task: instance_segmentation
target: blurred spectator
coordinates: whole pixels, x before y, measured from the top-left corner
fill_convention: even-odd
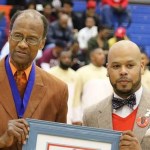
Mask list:
[[[103,24],[105,24],[111,27],[115,27],[115,20],[117,20],[118,24],[117,26],[123,26],[123,22],[127,21],[130,22],[130,18],[131,20],[129,13],[127,9],[128,4],[128,0],[102,0],[102,10],[101,12],[102,16],[102,20]]]
[[[25,9],[35,9],[36,11],[36,2],[34,0],[30,0],[30,1],[26,3]]]
[[[26,4],[27,1],[28,3],[28,0],[7,0],[7,5],[20,5],[25,6]]]
[[[111,28],[105,25],[102,25],[98,27],[98,34],[97,36],[90,39],[89,38],[88,45],[88,51],[92,50],[96,48],[102,48],[102,49],[107,51],[109,48],[108,42],[108,38],[110,35],[112,30],[111,29]]]
[[[64,52],[61,52],[59,59],[59,66],[52,67],[48,72],[52,74],[60,79],[65,82],[68,86],[69,95],[68,100],[68,108],[67,119],[67,123],[70,124],[72,123],[72,107],[74,91],[76,79],[76,73],[75,71],[71,69],[72,59],[71,52],[67,51],[62,51]]]
[[[80,19],[80,25],[81,23],[80,28],[81,30],[84,26],[85,28],[85,21],[87,17],[93,17],[95,21],[95,25],[98,26],[101,24],[100,16],[95,13],[96,9],[96,1],[92,0],[89,0],[87,3],[87,7],[86,12],[83,12]]]
[[[141,58],[144,63],[144,68],[145,66],[144,72],[142,76],[142,85],[149,90],[150,90],[150,70],[148,69],[149,59],[148,55],[143,49],[141,52]]]
[[[53,6],[49,3],[44,3],[43,6],[43,10],[42,14],[46,17],[49,22],[50,23],[57,20],[58,17],[57,14],[52,7]]]
[[[7,42],[5,41],[6,42],[2,48],[0,54],[0,59],[1,59],[7,55],[9,54],[9,44],[7,40]],[[19,6],[13,6],[10,11],[9,14],[9,21],[15,13],[19,10],[20,10]],[[5,24],[5,26],[6,26],[6,25]],[[9,30],[9,27],[8,28]]]
[[[5,16],[5,13],[2,11],[0,11],[0,52],[1,50],[1,49],[7,40],[7,32],[8,24],[7,20]]]
[[[60,54],[65,48],[65,46],[63,42],[59,40],[58,39],[55,43],[55,46],[51,48],[46,49],[43,53],[43,54],[41,58],[37,60],[37,65],[42,68],[46,70],[50,68],[58,65],[58,59],[60,55]]]
[[[62,5],[62,4],[61,0],[52,0],[52,2],[51,2],[53,7],[56,9],[60,9]]]
[[[83,28],[79,31],[78,36],[78,40],[80,48],[83,49],[87,50],[88,46],[88,44],[87,44],[89,39],[96,36],[98,32],[97,31],[97,26],[95,26],[95,21],[93,17],[87,17],[85,21],[86,27]]]
[[[2,45],[2,47],[0,47],[0,59],[1,59],[7,55],[8,55],[9,52],[9,44],[8,41],[7,42],[5,40],[4,43],[3,43],[4,45]],[[20,9],[17,6],[13,6],[12,9],[10,10],[10,12],[9,12],[9,21],[11,18]],[[6,24],[3,25],[6,27]],[[6,29],[4,31],[6,32]],[[8,27],[8,28],[10,28]],[[1,18],[1,17],[0,17]],[[1,21],[1,20],[0,20]],[[1,27],[0,27],[1,28]],[[5,33],[6,34],[6,33]],[[5,39],[6,40],[6,39]],[[0,42],[1,43],[1,42]],[[6,43],[5,43],[6,42]],[[0,45],[1,45],[1,44]]]
[[[72,64],[71,68],[74,70],[76,70],[85,65],[86,63],[86,52],[85,54],[86,51],[81,50],[79,46],[79,44],[77,40],[75,40],[72,45],[70,49],[70,50],[72,54]]]
[[[114,36],[108,40],[109,48],[115,43],[121,40],[129,40],[129,39],[126,34],[126,29],[123,27],[118,27],[115,32]]]
[[[85,108],[101,100],[101,98],[102,98],[107,95],[108,97],[108,92],[107,89],[105,93],[101,93],[101,89],[94,89],[96,88],[92,86],[88,87],[90,86],[87,87],[88,83],[96,79],[107,79],[107,75],[106,77],[107,71],[105,67],[103,67],[103,65],[105,60],[105,56],[102,49],[98,48],[93,50],[90,53],[90,59],[91,63],[88,65],[82,67],[77,70],[77,82],[75,88],[74,100],[73,105],[73,123],[76,124],[81,124],[83,112]],[[103,96],[95,97],[96,94],[97,96],[97,92]],[[86,90],[89,89],[90,87],[90,90]]]
[[[63,12],[67,14],[69,17],[68,23],[69,27],[73,28],[74,29],[74,33],[76,33],[80,28],[79,24],[80,26],[79,22],[80,22],[79,18],[75,13],[74,11],[73,13],[73,4],[72,0],[64,0],[63,3]]]
[[[47,41],[46,44],[51,44],[56,42],[56,40],[61,40],[65,43],[67,47],[70,47],[74,39],[73,40],[73,35],[72,30],[69,26],[68,28],[68,22],[69,18],[67,14],[62,14],[59,16],[59,20],[54,22],[50,24],[48,33],[47,37]]]

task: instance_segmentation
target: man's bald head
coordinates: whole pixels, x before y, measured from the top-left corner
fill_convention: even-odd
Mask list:
[[[69,17],[67,14],[61,14],[59,17],[59,24],[62,28],[66,29],[68,27],[68,23]]]
[[[61,14],[59,17],[59,19],[63,20],[67,20],[68,22],[69,16],[66,14]]]
[[[114,90],[120,97],[125,98],[127,97],[138,90],[141,86],[141,74],[143,73],[144,67],[144,66],[141,60],[141,54],[139,49],[137,45],[131,41],[123,40],[114,44],[109,51],[108,58],[107,70],[107,74],[114,89]]]
[[[13,28],[14,23],[17,19],[25,17],[23,18],[31,18],[34,20],[32,21],[37,20],[39,19],[39,22],[41,20],[43,24],[43,32],[44,30],[43,34],[43,38],[44,36],[45,38],[48,31],[48,23],[46,18],[44,17],[46,16],[44,16],[37,11],[35,10],[27,9],[29,10],[19,11],[16,13],[14,15],[11,20],[10,25],[10,32]]]
[[[117,56],[126,55],[130,56],[128,57],[132,56],[136,57],[137,60],[141,61],[141,55],[139,47],[134,43],[128,40],[122,40],[118,42],[113,45],[110,49],[108,55],[108,64],[111,60],[112,61],[113,58]]]

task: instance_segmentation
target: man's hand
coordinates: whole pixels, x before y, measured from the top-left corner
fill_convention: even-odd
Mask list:
[[[8,122],[8,126],[6,131],[5,132],[0,138],[0,148],[8,147],[12,145],[14,142],[15,141],[16,141],[21,144],[25,144],[27,137],[28,139],[29,130],[29,126],[26,120],[24,119],[17,119],[15,120],[11,120]]]
[[[119,147],[120,145],[120,150],[142,150],[140,144],[138,140],[135,136],[132,131],[125,131],[124,133],[123,131],[122,138],[121,136]]]
[[[73,125],[77,125],[82,126],[82,122],[72,122]]]

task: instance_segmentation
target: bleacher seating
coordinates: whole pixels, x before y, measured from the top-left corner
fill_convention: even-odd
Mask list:
[[[132,14],[141,14],[150,13],[149,5],[135,4],[129,4],[129,6],[128,6]]]
[[[129,6],[128,7],[131,13],[132,21],[131,25],[127,29],[127,33],[130,39],[134,42],[140,46],[145,47],[146,51],[148,51],[149,57],[150,55],[150,28],[149,30],[150,24],[150,5],[136,4],[129,4]],[[73,10],[76,12],[82,12],[86,10],[86,2],[83,0],[74,0],[74,6]],[[100,5],[97,5],[96,12],[98,12],[100,15]]]
[[[132,23],[129,29],[128,30],[128,34],[132,34],[131,33],[135,34],[139,33],[139,30],[141,35],[141,33],[144,34],[150,34],[150,30],[148,30],[148,29],[150,25],[148,24],[140,23],[142,24]]]
[[[9,16],[10,9],[13,7],[10,5],[0,5],[0,11],[4,12],[5,16],[6,17],[1,17],[0,20],[0,51],[1,49],[7,40],[8,30]]]
[[[147,51],[149,51],[149,55],[150,53],[150,28],[149,30],[150,24],[150,5],[136,4],[129,4],[129,6],[128,6],[131,13],[132,19],[132,21],[131,25],[127,29],[127,33],[130,39],[137,44],[141,46],[144,46]],[[84,0],[73,0],[74,2],[73,12],[74,11],[80,13],[86,10],[86,1]],[[6,23],[2,21],[0,23],[0,39],[1,37],[1,40],[4,35],[4,30],[5,29],[1,28],[5,26],[1,23]],[[100,14],[100,4],[98,4],[96,8],[96,13]],[[6,1],[5,0],[1,0],[1,2],[0,4],[5,4]],[[1,46],[3,44],[1,43],[0,43]]]
[[[5,0],[0,0],[0,5],[6,5],[7,1]]]
[[[84,0],[74,0],[74,4],[73,11],[80,13],[86,10],[86,1]],[[98,2],[96,9],[96,13],[99,14],[100,14],[100,5]]]
[[[74,0],[74,4],[73,11],[78,12],[82,12],[86,10],[86,1],[82,0]]]
[[[7,24],[6,19],[7,18],[4,17],[0,18],[0,40],[1,38],[0,43],[0,51],[1,49],[5,43],[6,42],[7,34],[6,30]]]
[[[150,58],[150,29],[149,31],[150,23],[150,5],[143,5],[135,4],[131,4],[130,3],[129,8],[131,12],[132,18],[132,22],[131,26],[127,29],[127,33],[131,40],[140,46],[145,47],[145,49],[149,55]]]
[[[150,12],[149,14],[145,13],[146,14],[132,14],[132,23],[141,23],[139,24],[143,23],[148,24],[150,23],[150,15],[149,17]]]

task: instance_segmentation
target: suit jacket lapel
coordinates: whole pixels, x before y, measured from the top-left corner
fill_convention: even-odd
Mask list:
[[[41,78],[41,76],[39,71],[36,66],[36,72],[35,72],[36,74],[34,86],[32,91],[31,96],[26,109],[24,116],[24,118],[31,118],[34,113],[42,100],[42,98],[43,98],[46,91],[46,87],[43,82]]]
[[[17,115],[15,106],[12,94],[9,83],[6,72],[4,62],[4,58],[0,63],[0,102],[3,106],[6,111],[12,119],[14,119],[18,118]]]
[[[4,58],[0,63],[0,95],[0,102],[3,106],[4,108],[8,113],[12,119],[14,119],[18,118],[16,111],[16,109],[13,98],[11,90],[7,76],[4,63],[5,63]],[[44,85],[40,75],[39,71],[36,66],[36,77],[35,82],[28,105],[24,115],[24,118],[31,117],[33,117],[32,116],[39,104],[42,100],[42,98],[44,95],[46,91],[46,87]]]
[[[98,127],[101,128],[113,129],[112,122],[112,96],[109,97],[102,102],[99,103],[96,108],[97,110],[96,109],[97,115],[97,120],[95,120],[95,126],[98,122]],[[147,109],[150,109],[150,103],[149,98],[150,100],[149,96],[150,94],[148,91],[147,93],[145,89],[143,89],[143,91],[141,99],[137,113],[136,118],[141,117],[145,115],[147,111]],[[139,127],[136,122],[136,119],[135,121],[133,131],[136,136],[139,139],[140,143],[145,134],[148,129],[148,126],[144,128]]]
[[[97,117],[98,121],[98,127],[101,128],[111,129],[113,128],[112,125],[112,94],[111,96],[104,100],[104,106],[103,104],[99,104],[97,108],[98,112],[98,119]]]
[[[147,109],[150,109],[150,104],[148,95],[150,94],[146,92],[144,88],[143,91],[139,106],[136,117],[137,120],[138,117],[141,117],[145,115],[147,111]],[[136,122],[136,119],[135,121],[133,132],[134,132],[136,136],[139,140],[141,143],[141,141],[145,134],[148,129],[148,126],[144,128],[139,127]]]

